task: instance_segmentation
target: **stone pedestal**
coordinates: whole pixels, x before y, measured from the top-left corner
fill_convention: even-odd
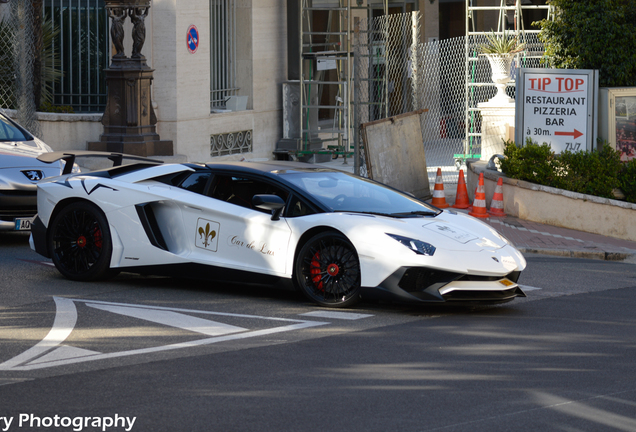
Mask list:
[[[108,91],[107,105],[102,120],[104,131],[99,142],[89,142],[87,146],[88,150],[98,151],[119,152],[141,156],[173,156],[173,141],[162,141],[156,131],[157,119],[152,106],[151,95],[152,69],[138,61],[127,59],[120,66],[117,61],[113,61],[110,68],[105,69]],[[130,63],[138,63],[138,67],[131,67]]]
[[[173,141],[162,141],[156,131],[157,119],[152,105],[151,94],[151,86],[153,78],[153,70],[147,65],[146,60],[141,52],[145,39],[145,22],[150,6],[150,0],[105,0],[105,5],[108,15],[111,19],[111,38],[114,48],[114,54],[109,68],[105,70],[108,91],[106,108],[102,120],[104,132],[100,137],[100,141],[87,143],[87,149],[93,151],[117,152],[140,156],[173,156]],[[129,16],[133,26],[132,35],[133,43],[131,57],[127,57],[124,52],[124,22]]]
[[[503,154],[504,150],[504,141],[508,139],[513,139],[514,135],[510,136],[510,128],[514,128],[515,122],[515,101],[509,98],[506,100],[492,100],[478,104],[478,108],[481,110],[482,120],[481,160],[489,160],[492,155],[497,154]]]

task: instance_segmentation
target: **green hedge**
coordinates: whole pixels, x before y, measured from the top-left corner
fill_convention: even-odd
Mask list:
[[[626,197],[626,201],[636,203],[636,159],[632,159],[630,162],[625,165],[619,177],[620,185],[621,190],[625,193]]]
[[[636,159],[626,163],[620,162],[620,153],[605,143],[600,150],[589,152],[574,152],[566,151],[557,156],[547,143],[539,144],[528,140],[524,146],[519,147],[512,141],[506,141],[504,151],[505,159],[500,161],[502,171],[509,177],[566,190],[596,196],[615,199],[614,190],[620,188],[625,195],[625,201],[636,202]]]

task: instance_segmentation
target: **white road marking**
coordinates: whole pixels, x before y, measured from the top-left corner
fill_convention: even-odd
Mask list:
[[[0,365],[0,370],[8,370],[39,356],[52,349],[61,343],[69,336],[75,325],[77,320],[77,312],[73,301],[65,298],[57,297],[53,297],[56,305],[56,314],[53,326],[45,338],[33,347],[21,354],[1,364]]]
[[[300,316],[304,316],[324,318],[334,319],[351,320],[356,320],[370,317],[374,316],[369,314],[349,313],[345,312],[325,311],[320,310],[306,313],[300,314]]]
[[[245,331],[248,329],[203,319],[175,312],[139,308],[96,304],[92,303],[86,303],[87,306],[98,309],[118,314],[132,317],[168,326],[179,328],[212,336],[218,336]]]
[[[54,297],[57,310],[53,326],[49,333],[42,341],[23,353],[1,364],[0,370],[17,370],[24,371],[66,365],[83,362],[159,352],[164,351],[201,346],[226,341],[243,339],[330,324],[327,322],[302,320],[186,309],[150,306]],[[61,345],[71,333],[77,322],[76,302],[95,308],[114,313],[205,334],[212,337],[150,348],[129,350],[110,353],[102,353],[65,345]],[[287,323],[281,326],[252,331],[238,327],[186,315],[186,313],[257,319]]]
[[[524,291],[530,291],[537,290],[541,290],[542,288],[535,287],[524,285],[519,285],[520,288]]]
[[[28,363],[32,365],[35,364],[39,364],[82,357],[101,354],[100,352],[89,350],[79,348],[65,345],[60,345],[59,347],[41,357]]]

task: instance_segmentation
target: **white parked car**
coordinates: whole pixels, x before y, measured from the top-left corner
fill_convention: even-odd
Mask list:
[[[468,215],[439,209],[385,185],[344,172],[296,162],[248,162],[163,164],[148,159],[135,162],[98,171],[46,179],[38,183],[38,215],[32,227],[31,248],[52,260],[64,277],[76,280],[98,280],[120,271],[264,284],[279,284],[302,291],[311,300],[325,307],[348,307],[364,296],[433,303],[499,303],[526,296],[516,283],[526,263],[521,253],[493,228]],[[61,158],[73,165],[75,154],[49,153],[39,159],[54,163]],[[112,154],[110,158],[120,164],[122,155]]]

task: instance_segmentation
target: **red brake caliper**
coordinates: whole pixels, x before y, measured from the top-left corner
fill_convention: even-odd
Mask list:
[[[94,233],[94,243],[97,248],[101,249],[102,247],[102,234],[100,229],[96,229]]]
[[[319,251],[314,254],[311,263],[311,267],[310,272],[312,276],[311,278],[314,284],[318,290],[324,290],[323,284],[320,273],[321,272],[319,260],[320,260],[320,253]]]

